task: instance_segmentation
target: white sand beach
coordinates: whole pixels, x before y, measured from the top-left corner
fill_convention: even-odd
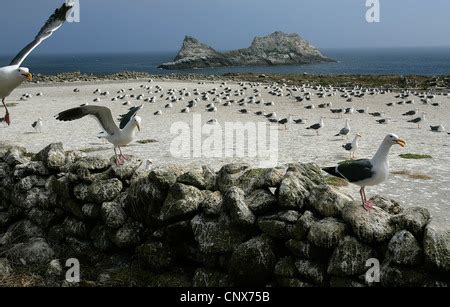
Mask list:
[[[244,107],[234,104],[225,108],[222,103],[216,103],[217,113],[206,112],[206,105],[212,101],[201,101],[191,113],[180,113],[193,96],[173,104],[171,109],[163,108],[169,101],[159,96],[171,89],[192,91],[195,87],[201,92],[217,88],[220,93],[224,87],[231,87],[233,91],[241,87],[236,83],[228,83],[222,88],[220,82],[207,82],[203,84],[188,81],[156,80],[150,83],[146,80],[138,81],[134,80],[127,82],[70,83],[56,84],[26,84],[16,90],[6,102],[18,104],[10,109],[12,125],[6,128],[0,127],[0,141],[23,146],[35,153],[52,142],[62,142],[67,150],[87,150],[92,155],[113,156],[112,145],[104,143],[95,137],[101,130],[96,121],[90,118],[72,122],[58,122],[53,117],[60,112],[85,103],[107,106],[112,109],[114,116],[124,114],[130,106],[143,104],[144,108],[139,114],[143,121],[142,131],[137,134],[136,141],[152,139],[158,141],[145,144],[135,142],[123,149],[124,153],[137,156],[142,159],[151,159],[154,166],[177,164],[208,165],[216,169],[227,163],[241,161],[257,164],[255,158],[219,158],[193,157],[181,159],[173,156],[170,151],[171,144],[176,135],[170,132],[171,125],[176,122],[186,122],[191,128],[194,114],[201,114],[203,123],[215,118],[222,127],[225,122],[268,122],[264,117],[253,115],[255,111],[277,112],[279,120],[293,114],[294,119],[308,119],[307,124],[288,124],[287,131],[280,125],[278,149],[278,164],[282,165],[291,162],[314,162],[321,166],[333,166],[338,162],[349,158],[349,154],[343,150],[342,145],[351,141],[355,133],[361,133],[360,149],[357,153],[357,158],[371,158],[387,133],[395,133],[407,141],[407,148],[394,147],[390,154],[391,172],[409,171],[415,174],[430,176],[428,180],[411,178],[407,176],[392,174],[387,182],[377,187],[368,187],[367,192],[370,197],[378,193],[397,200],[404,206],[423,206],[429,209],[436,222],[447,225],[450,220],[450,151],[449,144],[450,136],[447,132],[439,133],[431,132],[428,126],[441,124],[450,128],[450,100],[445,96],[437,96],[432,102],[441,102],[440,106],[423,105],[416,96],[414,105],[396,105],[401,99],[395,98],[396,93],[355,98],[350,103],[339,96],[320,98],[313,96],[311,102],[298,102],[292,97],[276,97],[269,94],[263,83],[258,88],[265,102],[273,101],[275,106],[249,104]],[[358,109],[370,108],[370,112],[385,112],[385,117],[391,118],[392,122],[386,125],[378,124],[375,117],[365,114],[349,114],[339,118],[327,108],[308,110],[304,106],[332,102],[332,108],[351,107]],[[411,118],[400,115],[416,108],[429,113],[420,130],[417,125],[405,122]],[[349,118],[352,131],[347,141],[335,136],[345,124],[345,118]],[[325,126],[320,132],[320,136],[304,128],[319,121],[320,116],[325,116]],[[402,153],[429,154],[433,159],[409,160],[398,157]],[[125,94],[135,94],[134,98],[110,101],[120,89],[126,89]],[[42,133],[36,133],[30,125],[40,117],[43,119]],[[342,189],[358,199],[358,187],[351,185]],[[156,103],[135,99],[140,94],[149,97],[156,96]],[[109,93],[108,97],[92,93],[98,88]],[[26,101],[21,101],[20,97],[27,92],[34,96]],[[156,84],[163,88],[162,93],[154,94]],[[250,114],[241,114],[237,111],[244,108],[248,109]],[[252,87],[246,91],[246,96],[254,96]],[[152,114],[160,109],[164,114],[157,116]],[[150,93],[140,85],[151,86]],[[231,95],[230,99],[239,100],[245,96],[235,97]],[[126,101],[131,101],[129,107],[121,104]],[[385,105],[390,102],[395,102],[393,108]],[[80,93],[74,93],[74,88],[80,88]],[[92,102],[96,97],[100,97],[100,102]],[[43,95],[37,96],[40,91]]]

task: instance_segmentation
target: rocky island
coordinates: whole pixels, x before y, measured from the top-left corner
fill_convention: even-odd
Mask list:
[[[325,56],[315,47],[311,45],[297,34],[286,34],[282,32],[275,32],[267,37],[256,37],[249,48],[226,52],[219,52],[207,45],[190,36],[186,36],[181,49],[175,58],[173,62],[161,64],[158,68],[169,69],[186,69],[216,67],[247,66],[263,66],[311,64],[335,61]]]

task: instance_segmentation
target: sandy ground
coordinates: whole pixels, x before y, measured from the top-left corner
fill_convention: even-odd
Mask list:
[[[176,122],[184,123],[193,128],[193,114],[201,114],[202,124],[215,117],[222,128],[225,122],[268,122],[262,117],[254,115],[254,111],[276,112],[279,119],[294,114],[294,119],[303,118],[308,119],[307,125],[288,124],[288,130],[278,129],[278,165],[290,162],[314,162],[322,166],[332,166],[350,156],[340,147],[347,141],[333,136],[344,126],[344,118],[350,118],[352,131],[349,142],[358,131],[362,136],[358,158],[371,158],[386,134],[394,133],[408,141],[408,148],[393,147],[390,155],[391,171],[408,171],[429,176],[429,180],[413,179],[403,175],[391,175],[388,181],[380,186],[368,188],[368,195],[379,193],[395,199],[406,206],[421,205],[430,210],[436,222],[447,226],[450,219],[450,151],[449,144],[450,136],[446,133],[432,133],[427,126],[441,124],[450,128],[450,98],[439,96],[435,99],[441,106],[422,105],[416,96],[414,105],[387,107],[386,103],[400,101],[394,93],[370,96],[348,102],[339,95],[320,99],[315,95],[311,102],[297,102],[291,97],[273,97],[263,85],[257,86],[265,102],[273,101],[275,106],[259,106],[252,104],[243,107],[236,104],[226,107],[217,102],[218,113],[206,112],[207,102],[200,102],[193,112],[186,114],[180,112],[194,96],[174,104],[173,109],[165,109],[166,99],[158,97],[163,93],[154,94],[156,84],[161,86],[165,92],[170,89],[186,89],[191,93],[195,87],[201,92],[217,88],[220,93],[224,89],[219,82],[200,84],[196,82],[156,81],[150,83],[143,81],[89,84],[25,85],[15,91],[6,102],[19,104],[10,108],[13,124],[7,128],[0,128],[0,141],[22,145],[32,151],[38,151],[51,142],[62,142],[66,149],[88,149],[91,154],[109,156],[113,154],[111,145],[102,143],[95,136],[101,130],[95,120],[87,118],[75,122],[61,123],[53,118],[58,112],[85,103],[102,105],[111,108],[114,115],[124,114],[129,107],[121,104],[128,99],[132,105],[145,104],[139,115],[143,118],[143,128],[135,140],[153,139],[158,142],[144,144],[134,143],[124,149],[124,153],[138,156],[143,159],[151,159],[155,165],[178,164],[209,165],[216,169],[224,164],[237,161],[244,161],[257,164],[268,159],[225,157],[194,157],[179,159],[170,152],[171,144],[179,134],[171,134],[170,127]],[[393,121],[386,125],[378,124],[372,116],[364,114],[345,115],[340,119],[328,109],[305,110],[305,105],[332,102],[333,108],[348,107],[363,109],[368,105],[371,112],[382,111]],[[427,112],[427,119],[421,130],[415,124],[409,124],[401,114],[417,107]],[[143,94],[147,97],[157,96],[155,103],[139,101],[133,98],[112,102],[111,98],[117,96],[118,89],[125,89],[127,94]],[[304,128],[319,121],[320,116],[327,116],[319,137]],[[408,160],[398,157],[402,153],[430,154],[433,158],[425,160]],[[31,125],[38,117],[44,118],[42,133],[35,133]],[[100,102],[94,103],[93,99],[100,96],[92,93],[98,88],[111,92],[109,96],[100,98]],[[342,189],[358,198],[358,187],[350,186]],[[245,96],[229,98],[237,100],[255,95],[250,87]],[[26,92],[34,96],[25,102],[18,99]],[[235,90],[241,88],[236,82],[225,85]],[[243,108],[251,110],[251,114],[241,114],[237,111]],[[142,84],[153,87],[150,91],[140,88]],[[164,115],[156,116],[152,114],[161,109]],[[72,92],[75,87],[80,88],[80,93]],[[209,135],[204,135],[202,141],[206,140]],[[35,96],[41,91],[43,96]]]

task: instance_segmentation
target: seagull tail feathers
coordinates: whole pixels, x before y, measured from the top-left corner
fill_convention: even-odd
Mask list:
[[[338,174],[336,167],[325,167],[327,168],[322,168],[322,170],[331,175],[336,177],[343,178],[344,178],[339,172]]]

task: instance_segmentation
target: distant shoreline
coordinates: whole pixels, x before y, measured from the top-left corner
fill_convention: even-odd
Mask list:
[[[148,79],[163,80],[204,81],[265,82],[263,83],[273,82],[284,83],[293,85],[298,84],[298,85],[307,83],[325,86],[331,85],[337,87],[353,87],[357,85],[367,87],[381,87],[391,89],[427,89],[446,90],[450,89],[450,75],[446,76],[439,76],[433,77],[425,76],[375,75],[333,75],[293,74],[286,75],[280,74],[231,73],[220,75],[188,74],[174,74],[156,75],[145,72],[126,71],[124,72],[109,74],[84,74],[77,72],[50,75],[36,74],[32,83],[41,85],[44,84],[87,82],[120,81],[128,81]]]

